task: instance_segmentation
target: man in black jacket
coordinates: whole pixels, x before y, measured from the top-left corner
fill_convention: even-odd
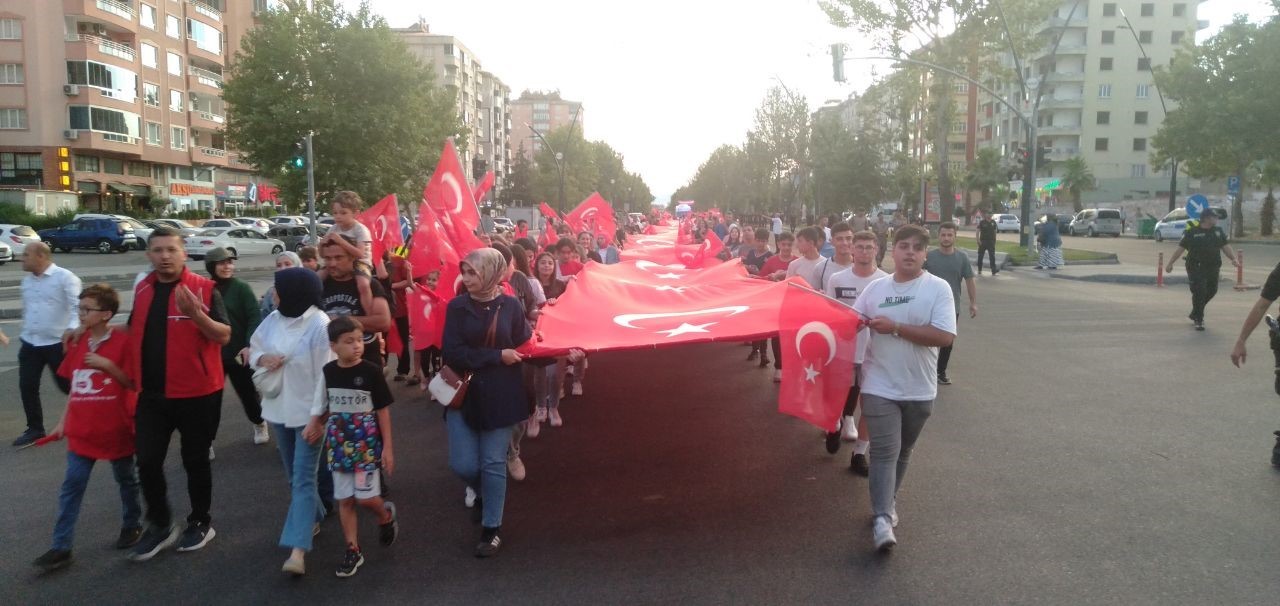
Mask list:
[[[995,260],[995,245],[997,237],[997,224],[991,216],[983,216],[977,225],[978,239],[978,251],[977,272],[980,276],[982,272],[983,256],[985,251],[989,258],[992,276],[998,274],[999,270]]]

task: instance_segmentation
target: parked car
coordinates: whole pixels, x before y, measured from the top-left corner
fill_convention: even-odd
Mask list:
[[[248,227],[240,226],[233,228],[221,228],[207,229],[196,235],[184,239],[186,252],[191,259],[202,259],[209,250],[220,247],[227,249],[233,256],[240,256],[256,254],[276,254],[285,250],[284,242],[271,238],[256,230]]]
[[[14,256],[13,250],[9,246],[5,244],[0,244],[0,265],[13,260]]]
[[[309,218],[293,215],[278,215],[270,218],[269,220],[276,224],[293,225],[309,224],[310,222]]]
[[[267,228],[247,225],[243,223],[237,218],[220,218],[207,220],[202,226],[200,230],[230,228],[238,228],[245,227],[254,229],[265,234]]]
[[[136,248],[142,250],[146,248],[146,243],[151,234],[154,229],[137,219],[124,215],[101,213],[82,213],[74,216],[72,220],[78,220],[83,218],[112,219],[126,222],[133,228],[136,239]]]
[[[310,243],[310,229],[304,225],[275,225],[268,230],[267,236],[281,241],[285,244],[286,250],[297,251]],[[330,229],[328,225],[318,224],[317,229],[318,237],[323,237]]]
[[[177,230],[183,236],[194,235],[200,231],[200,228],[195,227],[184,221],[176,219],[156,219],[143,222],[152,229],[163,227]]]
[[[1120,236],[1123,229],[1123,222],[1120,210],[1116,209],[1086,209],[1079,212],[1070,223],[1068,233],[1073,236],[1084,234],[1090,237],[1105,235]]]
[[[1158,243],[1168,239],[1179,241],[1187,228],[1188,216],[1185,209],[1180,208],[1169,212],[1155,225],[1154,238]],[[1209,207],[1211,211],[1218,217],[1218,224],[1226,233],[1230,234],[1230,216],[1226,209],[1219,207]]]
[[[508,217],[497,217],[493,218],[495,233],[504,233],[515,230],[515,223]]]
[[[1069,230],[1069,225],[1072,218],[1070,215],[1061,214],[1057,216],[1057,226],[1059,234],[1067,234]],[[1048,219],[1048,215],[1046,214],[1040,216],[1033,224],[1034,233],[1038,234],[1042,226]]]
[[[24,255],[26,245],[35,242],[40,242],[41,238],[32,227],[24,225],[0,224],[0,242],[11,249],[11,255],[16,256]]]
[[[1007,231],[1015,233],[1019,233],[1021,229],[1021,222],[1017,215],[1011,214],[996,214],[993,217],[997,225],[997,232],[1002,233]]]
[[[95,249],[104,254],[114,251],[123,252],[138,245],[138,238],[130,222],[106,218],[82,218],[57,228],[38,231],[38,236],[52,248],[66,253],[78,248]]]
[[[231,219],[242,225],[255,228],[265,233],[269,228],[275,225],[274,223],[265,219],[254,217],[236,217]]]

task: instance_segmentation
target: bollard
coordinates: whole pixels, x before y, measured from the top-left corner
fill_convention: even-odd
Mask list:
[[[1163,263],[1164,252],[1158,253],[1157,274],[1156,283],[1157,287],[1164,287],[1164,261]]]
[[[1242,291],[1250,289],[1245,284],[1243,278],[1243,250],[1236,251],[1237,255],[1237,269],[1236,267],[1237,279],[1234,288],[1237,291]]]

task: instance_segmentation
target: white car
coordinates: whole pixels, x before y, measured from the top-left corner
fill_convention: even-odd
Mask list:
[[[265,234],[268,228],[264,227],[260,227],[256,225],[248,225],[244,223],[238,218],[222,218],[207,220],[200,229],[202,230],[211,229],[250,228]]]
[[[112,219],[128,223],[133,229],[137,244],[136,248],[140,250],[145,250],[147,241],[154,230],[139,220],[129,216],[105,213],[80,213],[73,216],[73,221],[83,218],[98,219]]]
[[[288,225],[309,225],[310,221],[309,219],[301,216],[279,215],[270,218],[271,221],[277,224]]]
[[[1180,241],[1187,228],[1188,216],[1185,209],[1180,208],[1169,212],[1155,226],[1153,235],[1156,242],[1162,242],[1166,239]],[[1229,213],[1223,207],[1209,207],[1219,217],[1217,226],[1222,228],[1226,233],[1230,233]]]
[[[276,224],[265,219],[253,217],[236,217],[231,220],[245,226],[255,228],[264,233]]]
[[[1021,223],[1019,218],[1013,214],[996,214],[993,218],[996,223],[998,233],[1008,232],[1019,233],[1021,230]]]
[[[509,217],[495,217],[494,220],[495,232],[498,233],[513,232],[515,229],[515,224]]]
[[[242,256],[258,254],[276,254],[285,250],[285,244],[281,240],[269,238],[257,230],[243,226],[231,228],[221,228],[207,229],[194,236],[185,238],[185,248],[189,258],[202,259],[209,250],[220,247],[228,250],[234,256]]]
[[[4,265],[3,264],[14,259],[14,254],[11,248],[4,244],[0,244],[0,265]]]
[[[201,229],[179,219],[171,219],[163,218],[161,219],[156,219],[145,222],[150,227],[164,227],[177,230],[183,237],[197,234]]]
[[[0,224],[0,242],[11,249],[11,254],[15,256],[20,256],[24,254],[26,245],[28,244],[42,241],[38,234],[32,227],[24,225]]]

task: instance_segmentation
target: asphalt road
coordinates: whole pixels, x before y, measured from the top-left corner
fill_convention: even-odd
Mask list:
[[[376,546],[373,522],[362,521],[368,561],[353,580],[332,577],[343,546],[335,519],[326,522],[304,579],[285,579],[278,570],[287,554],[275,545],[289,494],[273,446],[252,446],[249,427],[232,396],[227,396],[215,463],[214,542],[197,553],[166,552],[147,564],[132,564],[108,547],[118,530],[118,504],[108,469],[97,468],[80,518],[75,565],[41,578],[28,563],[47,548],[65,459],[59,446],[0,452],[0,490],[12,503],[0,510],[0,592],[11,603],[350,603],[356,601],[474,603],[905,604],[1271,604],[1280,590],[1276,541],[1280,536],[1280,473],[1267,463],[1280,415],[1266,340],[1255,337],[1249,366],[1236,371],[1226,357],[1241,318],[1257,294],[1223,291],[1209,308],[1207,332],[1190,330],[1187,290],[1068,282],[1014,270],[979,280],[981,317],[962,320],[951,375],[919,444],[899,502],[899,548],[888,558],[871,553],[865,480],[847,473],[848,447],[834,458],[824,453],[817,429],[776,413],[776,386],[745,360],[746,348],[732,343],[594,355],[584,396],[564,403],[565,425],[524,444],[530,478],[510,489],[502,554],[484,562],[469,555],[477,534],[462,504],[462,485],[447,470],[445,435],[438,408],[399,383],[393,409],[399,468],[392,482],[403,535],[392,548]],[[0,436],[16,436],[23,426],[16,396],[0,409]],[[186,510],[176,446],[170,455],[169,476],[177,512]],[[16,392],[16,371],[0,372],[0,389]],[[48,417],[61,411],[51,383],[46,386]]]
[[[1118,254],[1120,262],[1147,265],[1155,271],[1158,253],[1163,252],[1166,264],[1178,248],[1176,240],[1166,240],[1160,243],[1150,239],[1141,239],[1128,235],[1119,238],[1109,237],[1090,238],[1085,236],[1073,236],[1063,235],[1063,247],[1112,253]],[[1235,250],[1245,252],[1245,278],[1247,283],[1262,284],[1273,268],[1280,263],[1280,244],[1231,244]],[[1018,243],[1018,234],[1000,234],[1000,240]],[[1230,273],[1234,278],[1234,268],[1224,259],[1224,275]],[[1179,261],[1176,271],[1181,272],[1182,261]]]

